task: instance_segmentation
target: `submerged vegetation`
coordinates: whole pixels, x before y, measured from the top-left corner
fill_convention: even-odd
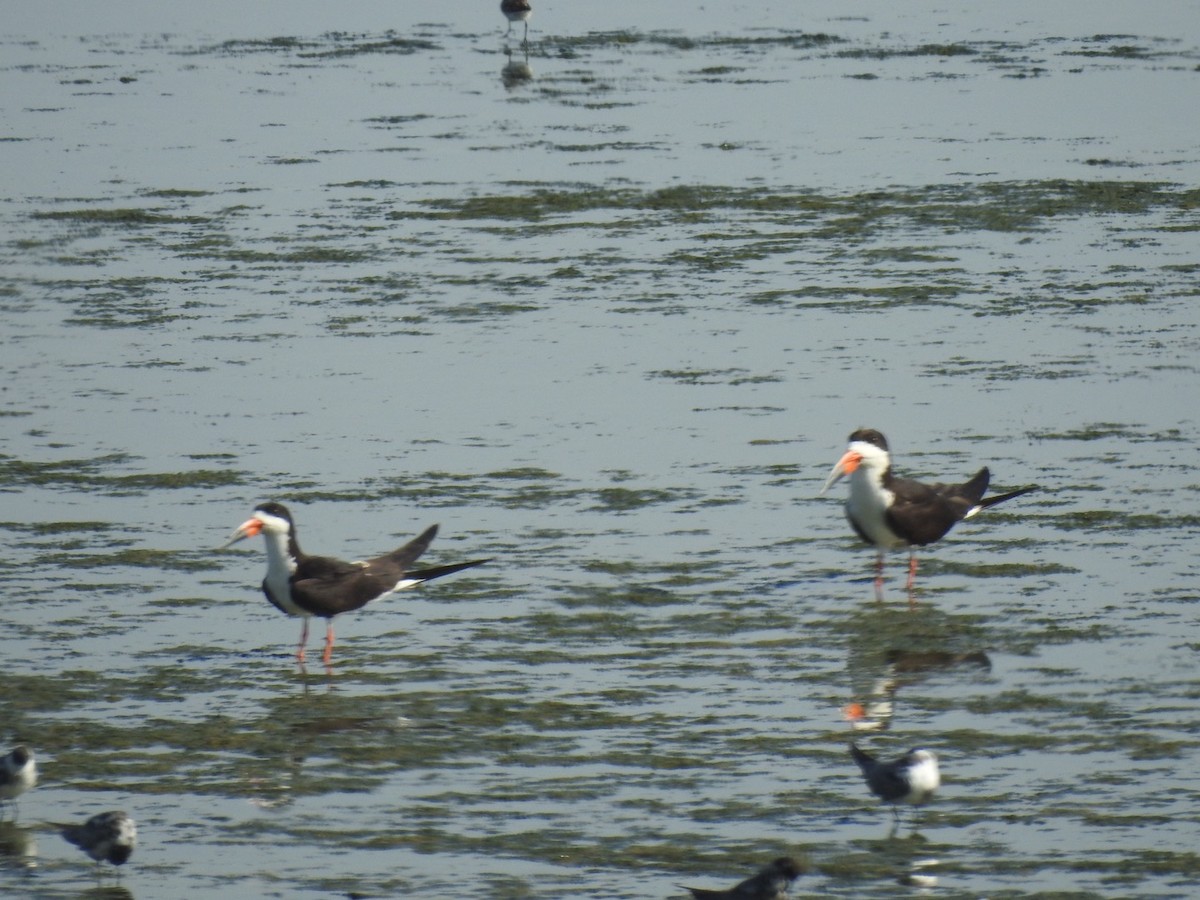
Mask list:
[[[39,747],[45,784],[0,835],[0,893],[29,891],[16,861],[43,831],[37,881],[51,894],[76,892],[87,877],[55,854],[48,824],[66,806],[131,805],[146,824],[146,852],[126,876],[137,896],[296,895],[643,899],[683,882],[725,884],[777,854],[811,857],[813,895],[892,898],[937,870],[945,896],[1185,895],[1199,885],[1189,755],[1195,748],[1194,414],[1196,250],[1200,198],[1190,144],[1179,155],[1130,130],[1104,90],[1125,69],[1185,95],[1199,59],[1181,40],[1120,33],[994,41],[942,24],[886,35],[852,9],[807,29],[748,26],[728,35],[628,27],[568,34],[562,6],[539,10],[529,45],[519,51],[493,5],[470,30],[419,21],[404,31],[217,37],[112,33],[55,46],[55,30],[8,48],[15,104],[4,153],[48,152],[51,176],[13,166],[0,301],[6,324],[0,485],[6,651],[0,682],[3,739]],[[1043,484],[1022,506],[974,519],[921,559],[920,590],[904,595],[902,552],[887,557],[885,600],[873,597],[874,557],[844,524],[840,500],[818,496],[826,449],[858,416],[900,419],[935,473],[992,464],[997,482]],[[261,545],[217,549],[251,504],[270,497],[306,505],[305,549],[374,553],[437,521],[440,536],[418,565],[489,556],[489,565],[337,619],[337,667],[307,666],[294,663],[298,624],[263,599]],[[1096,74],[1105,130],[1053,141],[981,103],[944,122],[939,101],[989,83],[1043,102],[1042,87]],[[896,827],[856,779],[845,748],[851,735],[889,754],[921,742],[943,754],[945,796]],[[905,127],[848,133],[822,92],[848,89],[870,112],[895,99]],[[845,719],[853,703],[883,711],[874,732]]]

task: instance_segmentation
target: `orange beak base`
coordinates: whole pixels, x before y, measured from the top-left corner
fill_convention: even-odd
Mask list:
[[[823,495],[829,488],[844,476],[851,474],[858,468],[862,460],[862,455],[854,451],[847,451],[833,468],[821,491]]]
[[[230,540],[219,549],[224,549],[244,539],[258,535],[262,531],[263,525],[261,521],[257,518],[251,518],[241,525],[231,536]]]

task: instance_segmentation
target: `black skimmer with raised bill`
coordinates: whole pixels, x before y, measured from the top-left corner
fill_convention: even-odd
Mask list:
[[[82,849],[97,863],[107,861],[116,867],[127,862],[136,846],[137,840],[137,830],[134,820],[123,811],[112,811],[95,815],[82,825],[63,827],[62,834],[66,840]]]
[[[908,590],[912,590],[917,569],[916,547],[934,543],[946,535],[955,524],[997,504],[1036,490],[1036,484],[984,499],[990,478],[988,467],[982,468],[964,484],[929,484],[898,477],[893,473],[887,441],[881,433],[873,429],[860,429],[850,435],[848,449],[833,468],[821,492],[825,492],[844,475],[850,477],[850,492],[845,508],[850,525],[862,539],[878,548],[875,588],[881,595],[884,554],[887,549],[904,546],[910,547]]]
[[[294,520],[286,507],[276,502],[266,502],[257,506],[248,520],[238,527],[224,547],[261,533],[266,541],[268,568],[262,587],[267,598],[275,607],[289,615],[302,617],[304,622],[296,659],[304,663],[310,617],[316,616],[328,620],[323,658],[326,667],[330,663],[334,641],[333,618],[338,614],[359,609],[388,594],[412,588],[428,581],[488,562],[483,559],[416,570],[410,569],[411,564],[424,553],[437,533],[438,525],[430,526],[419,536],[392,552],[370,560],[348,562],[329,557],[307,555],[298,545]]]
[[[0,808],[10,803],[13,807],[15,820],[16,812],[16,798],[33,788],[37,782],[38,775],[36,762],[32,753],[25,745],[18,745],[0,759]]]
[[[803,868],[795,859],[783,857],[775,860],[768,866],[757,874],[728,889],[719,890],[685,887],[696,900],[786,900],[788,889],[792,882],[804,872]]]
[[[849,751],[860,768],[869,790],[884,802],[893,804],[893,812],[898,822],[899,816],[897,804],[919,805],[929,801],[940,786],[940,774],[937,757],[931,750],[913,749],[900,758],[890,762],[880,761],[851,742]]]

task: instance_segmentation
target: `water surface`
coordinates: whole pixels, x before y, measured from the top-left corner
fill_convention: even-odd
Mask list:
[[[1195,14],[1076,4],[1007,8],[760,4],[697,9],[684,21],[637,3],[538,9],[523,48],[494,9],[457,4],[416,13],[383,4],[161,12],[79,6],[71,19],[24,7],[4,25],[1,458],[7,643],[0,704],[0,739],[34,746],[44,774],[0,839],[0,893],[71,897],[96,886],[89,862],[57,837],[52,824],[122,807],[137,817],[143,842],[118,883],[131,896],[681,897],[676,884],[729,885],[784,852],[811,863],[798,896],[894,897],[914,870],[946,897],[1181,896],[1198,890],[1195,528],[1198,120],[1183,112],[1200,64]],[[305,549],[353,558],[382,551],[439,521],[431,563],[494,555],[494,563],[340,619],[334,672],[296,670],[291,654],[300,628],[263,602],[261,546],[214,549],[266,497],[292,505]],[[873,601],[870,552],[849,535],[838,496],[816,495],[848,432],[864,424],[885,431],[907,475],[959,479],[987,463],[999,490],[1037,481],[1044,490],[965,524],[924,559],[913,610],[893,558],[886,604]],[[861,739],[886,755],[919,743],[941,754],[945,785],[936,802],[895,832],[850,765],[842,705],[892,699],[888,730]]]

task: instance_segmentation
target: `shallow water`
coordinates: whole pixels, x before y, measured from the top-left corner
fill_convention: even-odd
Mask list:
[[[525,50],[494,9],[288,6],[287,17],[217,5],[204,14],[82,6],[67,20],[29,4],[4,24],[1,465],[7,646],[0,684],[0,740],[34,746],[43,780],[0,831],[0,894],[58,897],[99,891],[89,861],[58,838],[52,824],[122,807],[138,818],[142,843],[108,896],[292,896],[679,897],[678,883],[727,886],[783,852],[809,861],[797,896],[891,897],[914,870],[946,897],[1179,896],[1200,891],[1194,762],[1200,710],[1196,681],[1197,195],[1200,123],[1183,108],[1198,79],[1200,23],[1194,13],[1063,4],[999,9],[777,4],[700,8],[685,22],[629,2],[590,9],[537,7]],[[431,564],[492,555],[496,562],[339,619],[334,672],[295,669],[297,627],[261,599],[262,547],[214,550],[263,498],[291,504],[305,549],[353,558],[385,550],[437,520]],[[906,474],[954,479],[989,464],[998,490],[1037,481],[1044,489],[964,524],[923,558],[915,609],[902,595],[902,559],[890,559],[887,603],[872,600],[871,553],[848,534],[839,492],[817,494],[849,431],[866,424],[885,431]],[[892,828],[848,760],[844,703],[877,701],[894,692],[889,729],[860,739],[886,755],[920,743],[940,753],[945,784],[935,803]]]

